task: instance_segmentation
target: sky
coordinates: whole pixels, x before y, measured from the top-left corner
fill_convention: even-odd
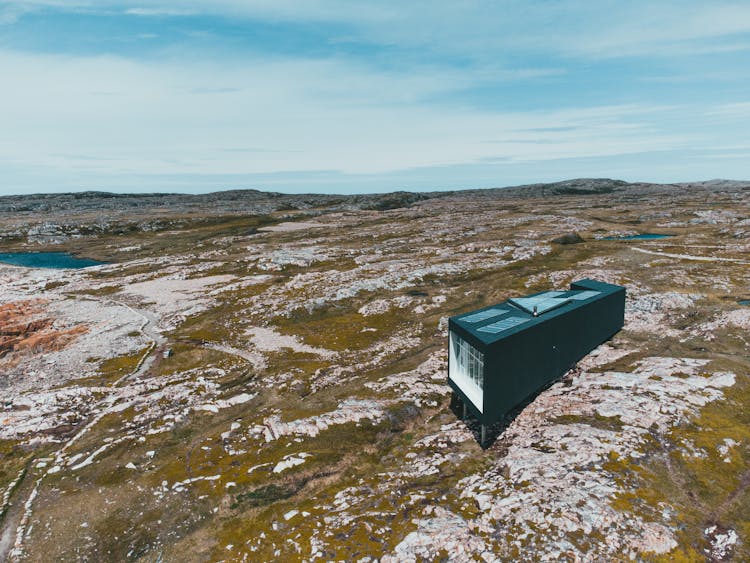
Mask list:
[[[95,190],[126,192],[201,192],[247,188],[287,192],[351,193],[493,187],[583,177],[608,177],[634,181],[673,182],[722,178],[750,180],[750,1],[503,0],[495,1],[211,0],[0,0],[0,195]]]

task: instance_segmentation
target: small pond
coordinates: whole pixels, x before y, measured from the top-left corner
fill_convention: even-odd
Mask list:
[[[652,240],[656,239],[669,238],[676,235],[665,234],[649,233],[642,233],[642,234],[623,236],[604,237],[600,240]]]
[[[737,303],[740,305],[746,306],[750,306],[750,299],[742,299],[737,301]]]
[[[70,254],[63,252],[18,252],[16,253],[0,253],[0,262],[8,264],[33,268],[75,269],[83,268],[105,264],[102,262],[85,258],[78,258]]]

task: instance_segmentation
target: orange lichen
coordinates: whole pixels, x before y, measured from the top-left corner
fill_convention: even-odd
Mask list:
[[[20,353],[60,350],[68,345],[78,336],[89,330],[84,324],[66,328],[56,328],[54,319],[45,315],[46,300],[38,299],[32,299],[24,301],[12,302],[0,306],[0,357],[5,363],[14,365],[18,362]]]

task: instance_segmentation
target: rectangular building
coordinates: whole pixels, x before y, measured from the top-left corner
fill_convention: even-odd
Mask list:
[[[569,291],[548,291],[523,297],[509,299],[503,303],[449,318],[449,359],[448,382],[474,417],[480,421],[483,427],[491,425],[562,376],[590,351],[616,334],[624,325],[625,287],[586,279],[572,283]]]

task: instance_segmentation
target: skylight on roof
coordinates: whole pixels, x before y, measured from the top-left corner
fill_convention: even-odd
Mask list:
[[[564,291],[548,291],[534,296],[526,297],[528,299],[537,299],[542,300],[540,299],[554,298],[562,296],[567,292]]]
[[[591,290],[587,290],[583,291],[576,292],[568,296],[568,298],[576,300],[585,300],[600,294],[600,292]]]
[[[493,334],[497,334],[501,332],[527,322],[530,319],[512,316],[479,328],[477,331]]]
[[[477,323],[493,317],[499,316],[505,314],[510,311],[505,309],[493,308],[487,310],[474,313],[460,319],[461,321],[469,323]]]

